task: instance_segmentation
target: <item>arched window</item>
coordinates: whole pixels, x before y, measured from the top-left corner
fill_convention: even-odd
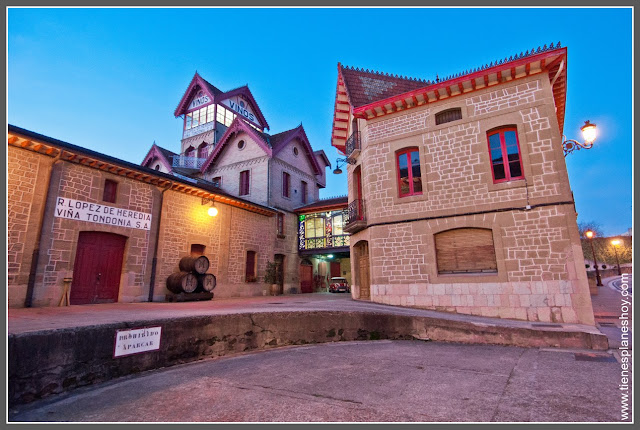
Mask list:
[[[480,228],[459,228],[440,232],[435,235],[435,244],[438,273],[442,274],[463,273],[497,272],[497,267],[492,230]]]
[[[197,157],[200,158],[206,158],[207,156],[207,144],[206,142],[202,142],[198,147],[197,153]]]
[[[397,173],[399,193],[399,197],[422,194],[422,187],[420,163],[419,148],[409,148],[401,150],[396,153]]]
[[[492,174],[494,183],[505,182],[524,178],[519,144],[516,127],[505,127],[492,130],[487,133],[489,150],[491,159]]]
[[[462,119],[462,115],[461,108],[451,108],[453,109],[448,109],[435,114],[435,121],[436,125],[437,125]]]

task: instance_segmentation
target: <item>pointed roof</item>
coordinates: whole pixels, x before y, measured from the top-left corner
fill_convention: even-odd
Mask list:
[[[355,69],[342,66],[338,63],[346,88],[347,95],[352,107],[356,108],[373,102],[400,94],[427,86],[427,81],[404,77],[366,70]]]
[[[214,150],[209,155],[206,160],[201,166],[200,171],[204,173],[221,153],[223,148],[229,143],[230,139],[233,135],[241,132],[245,132],[252,136],[256,142],[265,152],[268,156],[272,157],[272,149],[267,140],[263,137],[267,134],[258,131],[247,123],[247,121],[238,116],[235,118],[215,146]]]
[[[259,107],[255,99],[252,94],[247,85],[245,85],[235,89],[222,93],[216,97],[216,101],[219,102],[238,95],[242,95],[247,98],[249,102],[253,105],[259,123],[268,129],[270,128]]]
[[[296,138],[302,142],[305,152],[316,175],[322,175],[322,170],[315,156],[305,132],[301,123],[299,126],[293,129],[282,132],[275,135],[271,136],[270,141],[274,156],[278,153],[292,140]]]
[[[196,71],[195,74],[187,88],[174,112],[174,116],[178,117],[187,111],[189,102],[199,89],[203,90],[208,93],[213,101],[217,96],[223,92],[204,79]]]
[[[178,154],[173,152],[159,146],[154,142],[152,146],[140,165],[143,166],[147,163],[154,158],[158,158],[165,166],[170,172],[172,169],[172,157]]]
[[[343,66],[338,62],[338,78],[334,110],[332,138],[332,145],[344,154],[350,112],[354,117],[369,119],[424,105],[482,89],[498,84],[540,73],[547,74],[552,87],[559,129],[563,132],[566,98],[567,49],[553,44],[540,47],[472,69],[443,78],[436,77],[434,81],[411,78]]]

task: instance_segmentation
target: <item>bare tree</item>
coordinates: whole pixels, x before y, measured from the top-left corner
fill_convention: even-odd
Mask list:
[[[581,222],[577,224],[581,240],[586,238],[585,233],[586,231],[590,230],[594,232],[594,237],[604,237],[603,233],[602,228],[599,223],[593,221]]]

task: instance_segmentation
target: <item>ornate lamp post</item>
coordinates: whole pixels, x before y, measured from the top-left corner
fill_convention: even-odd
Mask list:
[[[584,125],[581,129],[585,142],[581,143],[572,139],[568,140],[563,134],[563,139],[562,143],[565,157],[570,153],[575,150],[584,149],[591,149],[596,138],[596,125],[591,123],[587,120]]]
[[[620,240],[616,239],[611,241],[612,245],[613,245],[616,258],[617,268],[618,276],[621,276],[621,270],[618,257],[617,250],[620,244]]]
[[[596,256],[593,244],[593,240],[592,240],[595,235],[594,231],[588,230],[585,233],[585,235],[589,240],[591,246],[593,257],[595,267],[596,275],[597,286],[603,286],[600,275],[598,267],[598,264],[596,260]]]

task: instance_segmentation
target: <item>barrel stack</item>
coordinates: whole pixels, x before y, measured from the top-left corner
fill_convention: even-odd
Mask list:
[[[182,257],[178,265],[179,271],[173,273],[167,278],[166,283],[167,288],[171,293],[166,295],[166,301],[182,301],[209,300],[213,298],[212,292],[216,285],[216,276],[207,272],[210,266],[209,259],[205,256],[199,256],[195,257],[189,256]]]

